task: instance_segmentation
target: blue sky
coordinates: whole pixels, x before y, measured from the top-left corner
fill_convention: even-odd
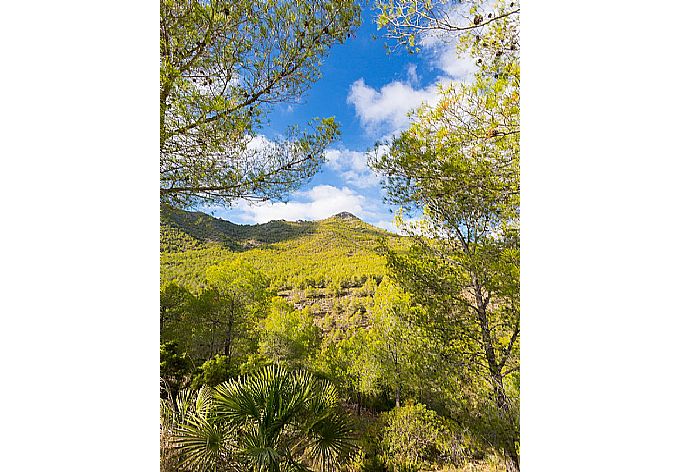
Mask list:
[[[421,52],[413,55],[401,48],[388,54],[384,46],[385,40],[375,26],[375,12],[364,7],[362,24],[354,36],[341,45],[334,45],[322,67],[322,78],[310,88],[298,103],[278,105],[270,115],[270,123],[259,132],[269,139],[279,134],[292,124],[305,125],[311,118],[335,116],[341,130],[341,138],[330,145],[326,153],[326,162],[318,174],[285,201],[255,205],[241,201],[231,208],[213,208],[212,213],[217,217],[243,224],[263,223],[275,219],[298,220],[320,220],[342,211],[349,211],[364,220],[381,228],[395,230],[392,220],[395,209],[383,203],[384,193],[375,174],[366,165],[366,154],[377,142],[406,128],[409,123],[407,113],[424,102],[433,102],[437,94],[437,84],[460,80],[466,77],[472,67],[466,62],[458,59],[453,44],[434,37],[423,38]]]

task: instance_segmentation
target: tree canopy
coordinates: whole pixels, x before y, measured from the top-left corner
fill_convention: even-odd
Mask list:
[[[380,24],[388,26],[390,38],[414,49],[415,35],[442,34],[455,40],[458,51],[473,57],[477,68],[472,81],[442,87],[437,105],[424,105],[414,112],[410,128],[397,136],[373,158],[372,165],[383,174],[389,201],[410,212],[422,211],[420,222],[403,225],[416,241],[408,253],[391,250],[387,253],[392,276],[421,303],[427,307],[430,316],[417,321],[435,329],[449,346],[456,346],[457,361],[448,363],[447,368],[459,371],[456,375],[473,380],[474,395],[496,412],[490,443],[506,451],[508,470],[519,469],[517,407],[506,389],[506,382],[519,371],[519,46],[519,6],[500,0],[494,3],[479,1],[464,7],[444,2],[381,2]]]
[[[373,152],[370,165],[381,174],[387,201],[401,208],[397,217],[406,237],[378,231],[359,220],[331,218],[320,222],[275,222],[254,226],[237,225],[179,209],[165,213],[161,234],[161,365],[167,390],[162,397],[162,454],[164,470],[455,470],[478,469],[519,470],[520,306],[519,3],[510,1],[378,0],[378,23],[394,46],[418,52],[428,39],[441,40],[475,63],[474,73],[463,82],[444,79],[436,100],[411,112],[411,124]],[[191,66],[161,59],[162,90],[170,86],[161,109],[162,148],[161,197],[180,207],[203,201],[277,198],[313,173],[327,144],[337,132],[334,121],[315,122],[313,130],[291,130],[281,143],[258,134],[273,104],[295,99],[317,78],[319,62],[333,42],[344,40],[359,17],[355,2],[220,2],[164,2],[161,25],[184,38]],[[166,55],[179,48],[173,34],[164,39]]]
[[[236,199],[263,200],[280,197],[314,174],[323,160],[323,150],[336,137],[338,130],[333,119],[313,120],[303,131],[296,128],[285,130],[283,138],[268,140],[257,134],[274,104],[296,101],[320,75],[319,66],[333,43],[344,42],[359,23],[359,6],[353,0],[339,1],[332,0],[304,1],[270,0],[259,2],[247,0],[160,0],[160,193],[162,201],[183,206],[205,201],[229,203]]]

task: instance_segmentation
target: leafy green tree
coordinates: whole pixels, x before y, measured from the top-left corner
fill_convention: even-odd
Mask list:
[[[441,89],[439,103],[434,106],[425,105],[415,112],[412,125],[372,160],[372,165],[382,173],[390,201],[409,211],[423,210],[422,222],[406,226],[415,236],[410,252],[389,251],[389,264],[397,281],[427,307],[431,316],[421,321],[435,329],[460,356],[456,375],[472,379],[477,385],[476,392],[489,397],[497,413],[491,445],[506,451],[508,470],[519,470],[519,434],[516,399],[507,394],[506,383],[519,369],[519,215],[519,8],[515,2],[474,2],[467,11],[470,24],[452,25],[444,2],[404,2],[404,6],[414,5],[417,11],[384,9],[380,21],[391,28],[393,36],[412,38],[427,27],[438,30],[440,22],[452,26],[444,29],[457,38],[458,51],[475,58],[478,69],[472,83],[456,84]]]
[[[297,310],[281,297],[273,297],[268,315],[261,323],[259,347],[259,352],[271,362],[285,366],[289,368],[306,367],[310,358],[315,354],[319,346],[320,338],[320,330],[315,324],[309,309]]]
[[[353,448],[352,431],[344,413],[339,409],[336,389],[327,381],[317,379],[306,371],[289,372],[277,366],[267,366],[259,372],[226,382],[213,389],[204,386],[194,394],[184,390],[174,401],[166,400],[161,401],[162,433],[166,463],[176,464],[179,470],[232,470],[263,471],[299,470],[339,470],[339,465],[346,462]]]
[[[232,357],[233,353],[233,341],[240,337],[239,334],[251,331],[260,317],[264,317],[270,295],[268,291],[269,281],[262,273],[254,269],[243,261],[238,259],[210,267],[207,271],[207,282],[211,289],[216,301],[213,324],[222,330],[222,352],[225,356]]]
[[[352,318],[348,321],[349,327],[332,327],[323,337],[321,348],[314,362],[315,366],[329,378],[336,383],[341,390],[346,393],[348,402],[355,405],[357,414],[361,414],[363,408],[378,410],[390,407],[384,384],[381,380],[383,376],[381,366],[368,351],[370,347],[367,329],[352,323]]]
[[[395,404],[399,406],[403,397],[417,398],[421,391],[432,396],[433,392],[429,385],[430,376],[439,375],[436,362],[442,349],[435,338],[429,336],[419,324],[411,322],[412,318],[422,316],[423,308],[413,303],[410,295],[405,293],[388,278],[384,277],[373,298],[365,302],[352,300],[347,310],[350,314],[344,327],[337,329],[329,326],[318,361],[321,369],[352,393],[358,409],[367,401],[376,408],[386,407],[388,395],[392,395]]]
[[[400,406],[402,389],[406,386],[411,386],[414,378],[420,374],[419,366],[428,343],[423,337],[419,328],[409,323],[409,319],[415,315],[421,307],[413,307],[410,295],[403,292],[386,278],[382,282],[376,291],[371,312],[371,324],[366,332],[366,347],[362,353],[366,360],[366,364],[372,371],[377,372],[378,378],[373,381],[390,389],[394,392],[396,406]]]
[[[217,385],[231,378],[235,372],[228,356],[217,355],[204,363],[199,367],[197,372],[192,380],[190,387],[195,390],[201,388],[201,386],[206,385],[212,387]]]
[[[169,341],[160,345],[160,366],[161,388],[161,397],[167,397],[169,396],[174,398],[185,383],[186,377],[189,373],[191,369],[191,363],[185,354],[180,352],[178,343],[174,341]]]
[[[361,287],[359,293],[363,296],[373,296],[377,290],[378,284],[377,280],[373,277],[368,277],[364,283]]]
[[[343,286],[343,280],[340,276],[335,276],[327,286],[327,293],[334,297],[338,297],[344,293]]]
[[[276,198],[296,188],[303,179],[311,177],[323,160],[323,150],[338,134],[333,118],[311,123],[309,131],[287,130],[284,140],[269,142],[255,138],[274,104],[295,101],[319,76],[319,67],[332,44],[345,41],[359,22],[360,7],[352,0],[287,1],[283,0],[252,1],[248,0],[160,0],[160,192],[162,201],[184,206],[204,201],[231,202],[238,198],[261,200]]]
[[[477,45],[475,52],[480,50],[494,57],[499,57],[506,52],[510,54],[519,48],[519,37],[516,25],[520,11],[519,0],[470,0],[454,2],[447,0],[376,0],[375,5],[378,10],[377,26],[386,30],[385,36],[393,41],[393,49],[401,46],[412,52],[419,52],[422,41],[430,35],[447,38],[459,38],[461,51],[466,42],[469,38]],[[503,30],[502,38],[506,42],[496,42],[490,33],[486,41],[482,41],[484,34],[496,29]],[[497,56],[498,51],[502,52]]]
[[[209,287],[205,287],[198,292],[187,305],[182,316],[178,322],[170,324],[166,336],[172,339],[177,339],[197,363],[202,363],[221,352],[223,336],[223,302],[217,291]]]
[[[180,321],[192,300],[193,296],[187,289],[173,282],[164,282],[160,289],[160,328],[161,336],[165,335],[166,330],[170,325]]]
[[[184,351],[196,361],[204,362],[217,354],[221,354],[229,358],[233,366],[238,369],[248,354],[256,350],[256,336],[254,332],[258,321],[265,316],[270,298],[269,281],[265,275],[238,258],[209,267],[206,271],[205,286],[198,294],[190,296],[182,307],[175,308],[179,315],[175,320],[167,323],[163,335],[164,340],[177,340]]]
[[[385,423],[383,430],[382,446],[386,463],[395,471],[407,471],[428,470],[437,464],[452,463],[457,464],[461,454],[461,443],[452,431],[449,423],[433,411],[420,404],[408,403],[384,414],[383,419]]]

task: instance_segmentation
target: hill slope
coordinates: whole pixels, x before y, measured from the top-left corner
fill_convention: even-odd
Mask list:
[[[337,303],[354,303],[355,299],[370,295],[385,274],[385,259],[377,251],[382,241],[398,246],[406,243],[404,238],[371,226],[349,213],[343,212],[321,221],[273,221],[258,225],[239,225],[198,212],[189,212],[164,207],[161,211],[161,282],[174,281],[191,289],[197,289],[203,286],[207,266],[240,257],[270,277],[274,289],[281,295],[289,299],[299,308],[310,305],[315,315],[330,312]]]

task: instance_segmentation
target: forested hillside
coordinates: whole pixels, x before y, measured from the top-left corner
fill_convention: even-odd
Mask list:
[[[240,259],[266,274],[271,282],[271,288],[282,293],[288,291],[292,294],[336,294],[363,287],[370,280],[379,282],[385,274],[385,259],[379,251],[383,243],[399,247],[405,246],[404,238],[374,227],[345,212],[321,221],[273,221],[258,225],[238,225],[198,212],[187,212],[162,206],[161,217],[161,281],[174,282],[191,289],[203,287],[207,267],[222,262]]]
[[[496,0],[462,2],[391,0],[285,1],[161,0],[160,203],[161,471],[312,471],[316,472],[519,471],[520,311],[519,2]],[[319,221],[278,221],[244,226],[185,209],[232,206],[239,201],[258,203],[261,211],[288,208],[296,218],[321,218],[324,208],[351,208],[377,221],[393,207],[402,236],[380,230],[345,211]],[[331,86],[321,90],[320,100],[303,102],[307,89],[318,83],[332,46],[346,48],[349,40],[359,45],[327,68]],[[363,19],[385,38],[390,56],[373,58],[374,44],[355,38]],[[401,59],[403,51],[426,54],[426,71]],[[337,142],[342,133],[336,116],[351,122],[344,128],[356,150]],[[428,74],[439,67],[445,73],[428,82]],[[371,66],[390,60],[397,65],[389,69]],[[321,168],[323,185],[310,182]]]
[[[437,465],[478,461],[488,468],[492,460],[472,438],[414,400],[442,408],[457,389],[466,388],[456,379],[446,378],[439,368],[440,357],[453,355],[435,334],[409,322],[408,316],[425,312],[390,280],[383,250],[407,251],[409,239],[376,228],[345,212],[316,222],[273,221],[262,225],[238,225],[203,214],[161,207],[161,318],[163,395],[175,395],[182,387],[212,386],[230,378],[276,363],[290,370],[306,368],[333,383],[353,417],[353,433],[358,439],[358,470],[378,470],[376,464],[384,464],[384,441],[399,441],[409,428],[421,428],[419,441],[430,448],[421,462]],[[398,452],[401,461],[412,453],[410,448]],[[445,455],[462,450],[463,458]],[[386,412],[398,404],[395,415]]]

